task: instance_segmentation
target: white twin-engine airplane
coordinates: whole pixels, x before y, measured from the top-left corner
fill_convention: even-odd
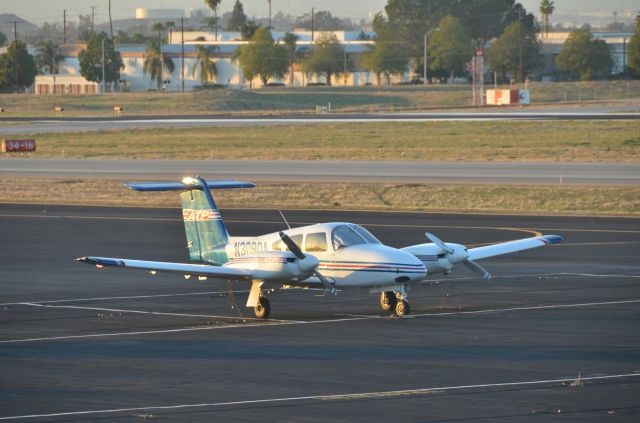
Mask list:
[[[163,272],[183,274],[186,279],[195,276],[202,280],[209,278],[251,282],[251,289],[246,305],[253,308],[257,318],[269,318],[270,312],[269,293],[282,288],[321,288],[335,295],[338,290],[364,288],[373,293],[380,293],[380,305],[384,311],[392,310],[398,316],[408,315],[410,310],[407,298],[411,287],[424,282],[429,274],[448,273],[455,267],[462,264],[485,279],[492,277],[476,260],[562,242],[561,236],[548,235],[468,249],[463,245],[443,242],[431,233],[425,235],[432,242],[398,249],[384,245],[367,230],[357,224],[336,222],[311,225],[255,237],[230,237],[209,189],[250,188],[255,184],[236,181],[207,181],[200,177],[187,177],[181,182],[152,182],[127,184],[131,189],[142,191],[181,191],[183,218],[191,261],[199,264],[162,262],[88,256],[76,260],[101,267],[112,266],[147,270],[152,274]]]

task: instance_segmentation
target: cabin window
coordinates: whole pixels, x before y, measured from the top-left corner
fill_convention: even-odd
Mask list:
[[[320,233],[313,233],[307,234],[305,242],[305,250],[308,252],[327,252],[327,245],[326,234],[323,232]]]
[[[367,241],[350,227],[346,225],[342,225],[334,228],[332,235],[332,239],[334,250],[336,251],[342,248],[348,247],[354,245],[367,244]]]
[[[288,249],[282,240],[277,240],[279,241],[274,242],[271,248],[275,251],[288,251]],[[297,246],[301,248],[303,239],[303,235],[301,234],[297,234],[299,235],[294,235],[290,236],[290,237]]]

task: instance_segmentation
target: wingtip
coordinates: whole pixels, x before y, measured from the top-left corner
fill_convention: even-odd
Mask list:
[[[548,245],[560,243],[564,241],[564,237],[557,235],[545,235],[539,238]]]

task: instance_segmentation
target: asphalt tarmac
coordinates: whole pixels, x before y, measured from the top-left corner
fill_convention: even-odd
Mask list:
[[[115,178],[146,179],[155,178],[180,180],[186,175],[199,175],[212,179],[234,179],[255,181],[372,182],[385,182],[434,184],[439,183],[474,184],[524,184],[547,185],[640,185],[640,164],[630,163],[530,163],[375,161],[324,160],[320,161],[300,160],[156,160],[131,159],[113,160],[91,159],[38,159],[0,158],[0,175],[70,178]]]
[[[389,245],[402,246],[424,242],[423,232],[430,230],[446,241],[475,245],[527,237],[538,232],[565,236],[565,243],[481,262],[495,277],[485,282],[464,269],[411,290],[412,316],[398,320],[379,310],[377,296],[364,292],[341,292],[337,297],[321,296],[319,292],[292,290],[272,295],[272,321],[256,322],[244,306],[246,285],[235,284],[231,295],[225,283],[114,269],[99,270],[73,261],[77,256],[94,255],[178,261],[187,259],[180,209],[113,208],[0,204],[0,420],[31,421],[154,421],[455,422],[640,421],[640,220],[631,218],[555,217],[325,211],[284,211],[292,226],[333,220],[361,223]],[[277,210],[222,210],[230,232],[236,236],[273,232],[284,227]]]
[[[345,123],[455,121],[568,120],[599,120],[632,121],[640,119],[640,113],[631,111],[623,113],[612,113],[607,109],[581,110],[577,109],[573,110],[529,111],[525,109],[508,111],[485,109],[488,111],[454,112],[430,112],[365,114],[335,113],[323,115],[288,115],[284,114],[245,116],[217,115],[194,115],[172,116],[160,115],[138,116],[133,115],[84,117],[5,117],[1,120],[8,123],[0,126],[0,135],[13,135],[58,132],[68,132],[125,129],[139,129],[164,127],[195,127],[284,125],[318,123]]]

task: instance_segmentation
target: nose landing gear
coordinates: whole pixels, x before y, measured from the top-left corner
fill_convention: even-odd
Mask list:
[[[260,297],[259,302],[255,305],[254,310],[255,317],[261,319],[266,319],[269,317],[270,313],[270,304],[269,300],[265,297]]]
[[[387,311],[392,310],[396,316],[400,317],[406,315],[410,315],[410,306],[407,300],[407,291],[403,288],[398,291],[385,291],[381,292],[380,299],[380,305],[383,311]]]

